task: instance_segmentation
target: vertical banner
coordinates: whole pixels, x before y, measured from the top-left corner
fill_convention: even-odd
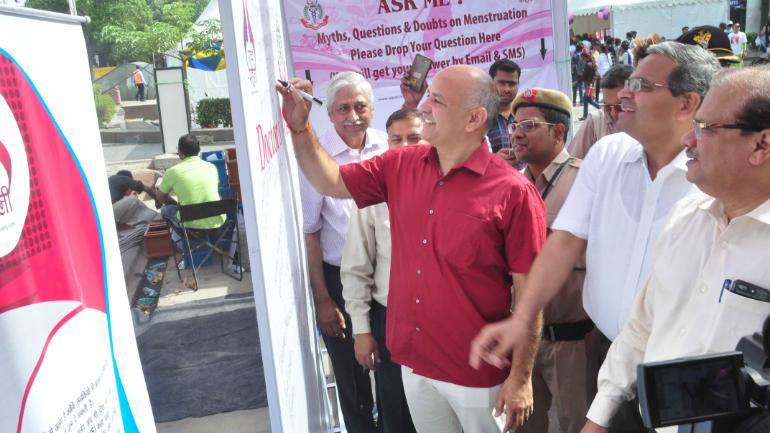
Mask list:
[[[400,107],[402,101],[398,88],[401,77],[407,72],[416,54],[422,54],[434,61],[429,79],[439,70],[451,65],[462,64],[473,65],[486,70],[494,61],[505,58],[515,61],[522,69],[521,88],[536,87],[559,88],[555,60],[562,57],[555,55],[554,22],[551,0],[525,0],[496,2],[463,0],[287,0],[285,6],[295,74],[313,80],[315,95],[324,96],[329,79],[337,72],[349,70],[361,72],[375,88],[377,106],[381,113],[375,120],[375,125],[381,127],[390,112]],[[313,121],[323,121],[317,109]]]
[[[0,348],[0,431],[12,433],[156,432],[135,341],[109,194],[81,24],[82,20],[64,15],[0,6]]]
[[[280,112],[279,98],[274,88],[278,79],[287,79],[287,61],[284,43],[284,28],[280,0],[220,0],[220,12],[228,66],[227,70],[247,235],[272,431],[276,433],[296,433],[329,431],[330,410],[325,401],[313,308],[305,265],[306,259],[302,230],[297,167]]]

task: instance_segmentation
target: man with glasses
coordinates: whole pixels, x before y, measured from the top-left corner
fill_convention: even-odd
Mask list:
[[[625,132],[606,136],[593,146],[583,163],[574,185],[552,228],[552,232],[535,263],[513,313],[508,320],[486,327],[473,343],[472,360],[475,365],[483,359],[496,365],[504,365],[504,357],[512,349],[520,350],[533,337],[525,333],[536,319],[538,311],[556,296],[584,251],[586,255],[586,276],[583,291],[583,306],[602,334],[601,344],[592,344],[592,354],[598,364],[610,341],[616,337],[628,318],[634,297],[650,273],[652,251],[667,215],[677,201],[697,190],[686,178],[686,157],[680,145],[680,138],[692,128],[692,120],[712,77],[721,68],[713,55],[699,47],[664,41],[648,48],[649,55],[644,58],[618,94],[622,108],[615,126]],[[612,425],[614,431],[638,431],[642,428],[636,405],[630,402]],[[609,426],[614,411],[596,418],[600,425]]]
[[[620,100],[618,94],[633,71],[633,67],[629,65],[613,65],[601,80],[601,85],[603,96],[603,102],[600,110],[590,113],[587,119],[582,122],[570,145],[570,155],[583,160],[591,146],[603,137],[616,132],[615,125],[621,110]]]
[[[522,433],[549,432],[549,409],[554,403],[562,433],[578,433],[583,424],[588,406],[586,400],[586,349],[583,338],[595,327],[582,308],[582,290],[585,268],[582,259],[573,269],[559,296],[548,303],[544,310],[542,339],[539,346],[532,378],[533,387],[534,409],[532,416],[517,432]],[[518,159],[527,164],[522,172],[537,188],[546,205],[547,227],[552,225],[577,176],[581,160],[570,156],[563,145],[569,128],[572,106],[567,95],[554,90],[533,88],[519,95],[513,103],[513,109],[518,121],[512,124],[513,149]]]
[[[373,401],[368,371],[356,362],[350,320],[345,308],[340,277],[340,267],[351,210],[352,201],[322,195],[302,176],[300,182],[310,280],[314,298],[317,322],[321,330],[333,367],[342,412],[347,430],[355,432],[372,433],[377,430],[372,415]],[[383,132],[369,128],[374,113],[372,88],[362,75],[354,72],[340,72],[328,84],[326,108],[333,127],[319,137],[320,144],[338,164],[357,162],[380,154],[387,150],[387,137]]]
[[[292,135],[297,159],[305,175],[321,193],[342,198],[354,198],[359,208],[387,201],[391,218],[392,256],[387,315],[387,340],[393,361],[401,365],[404,388],[414,425],[419,433],[499,433],[520,426],[532,412],[531,372],[537,342],[515,352],[514,369],[499,369],[486,364],[476,371],[467,363],[471,339],[483,326],[508,316],[512,299],[511,286],[522,286],[533,260],[545,238],[545,210],[538,192],[530,182],[490,151],[486,135],[489,119],[495,116],[500,101],[493,81],[485,72],[468,65],[456,65],[439,71],[431,82],[426,100],[420,105],[423,121],[423,136],[431,145],[404,146],[362,162],[339,166],[318,143],[307,118],[310,105],[295,92],[279,85],[275,88],[283,97],[282,112]],[[311,93],[310,82],[293,79],[291,85]]]
[[[729,289],[737,279],[770,290],[770,270],[756,261],[765,258],[770,240],[770,68],[765,66],[741,69],[727,69],[717,75],[694,119],[694,128],[682,137],[687,157],[687,178],[703,192],[686,197],[676,205],[659,237],[650,275],[634,302],[629,319],[619,336],[615,339],[599,375],[599,391],[588,413],[589,422],[584,432],[601,432],[620,403],[636,395],[637,364],[734,350],[741,337],[760,330],[770,308],[769,303],[743,296]],[[658,432],[677,431],[675,426]]]

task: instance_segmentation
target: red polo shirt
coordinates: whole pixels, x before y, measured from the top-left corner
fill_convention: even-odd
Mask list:
[[[471,341],[485,324],[503,319],[510,314],[512,273],[527,273],[546,236],[546,218],[543,202],[531,182],[489,151],[485,142],[461,165],[442,177],[436,149],[428,145],[415,145],[392,150],[364,162],[340,166],[342,179],[360,208],[387,200],[390,215],[392,243],[392,261],[387,317],[387,342],[394,361],[413,369],[415,373],[434,379],[471,387],[491,387],[503,382],[509,372],[485,364],[475,371],[468,362]]]

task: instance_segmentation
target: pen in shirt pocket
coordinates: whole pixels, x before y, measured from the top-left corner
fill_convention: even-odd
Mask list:
[[[718,302],[721,303],[723,294],[725,290],[729,290],[730,285],[732,284],[732,280],[730,279],[725,279],[722,286],[720,293]]]

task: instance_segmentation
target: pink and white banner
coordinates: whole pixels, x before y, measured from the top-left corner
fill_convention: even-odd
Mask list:
[[[311,78],[317,95],[322,95],[328,81],[336,72],[348,70],[358,71],[368,78],[375,88],[396,87],[417,53],[430,57],[434,62],[429,78],[441,69],[454,64],[470,64],[486,69],[496,60],[508,57],[522,67],[522,87],[542,86],[558,88],[554,60],[553,19],[550,0],[486,1],[453,0],[292,0],[284,4],[296,75]]]
[[[81,22],[71,17],[0,6],[0,348],[0,432],[31,433],[155,433],[155,427],[136,345],[123,275],[104,165]]]

